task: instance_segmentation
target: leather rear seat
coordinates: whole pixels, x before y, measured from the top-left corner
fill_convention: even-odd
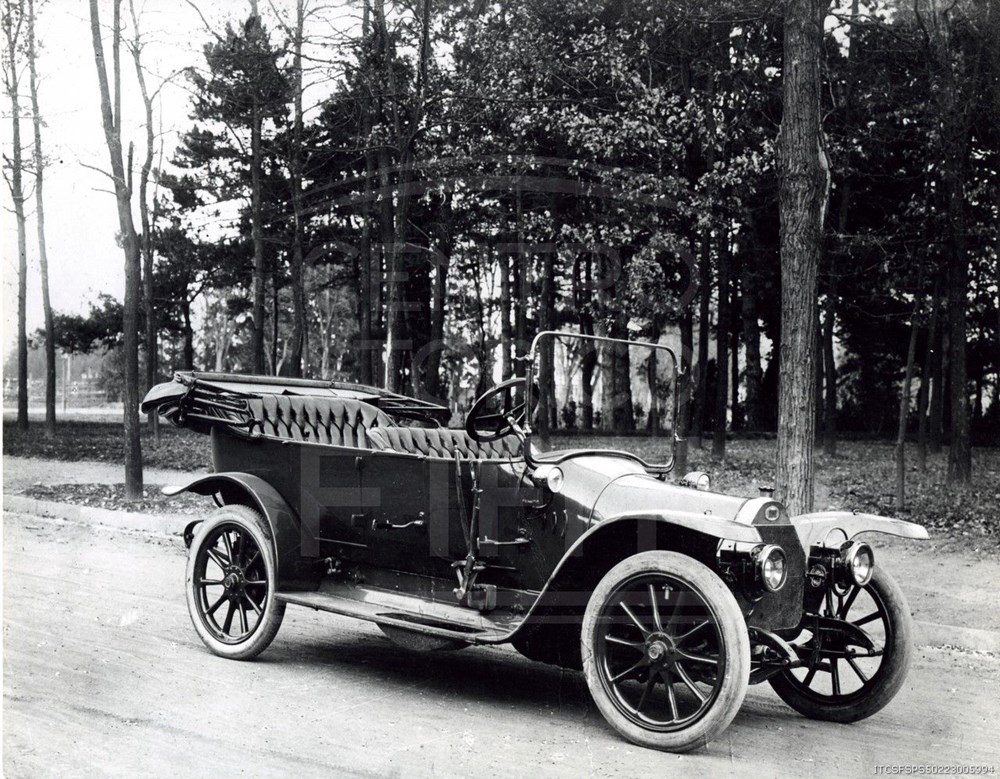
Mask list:
[[[521,454],[521,445],[516,436],[509,435],[490,443],[479,443],[474,440],[463,430],[436,428],[417,428],[377,426],[367,429],[367,435],[373,449],[380,451],[394,451],[443,458],[454,459],[456,452],[468,459],[500,459],[519,458]]]
[[[521,457],[520,441],[513,435],[488,443],[477,443],[465,431],[452,429],[399,427],[388,415],[371,404],[351,399],[288,395],[266,395],[248,400],[248,408],[256,423],[253,429],[269,437],[381,451],[392,451],[453,459],[456,452],[468,459],[506,459]]]
[[[351,399],[288,395],[266,395],[260,398],[248,399],[249,410],[256,421],[255,430],[271,437],[366,449],[370,447],[366,431],[395,425],[389,416],[371,404]]]

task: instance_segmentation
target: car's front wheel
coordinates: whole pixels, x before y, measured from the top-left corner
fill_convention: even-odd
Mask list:
[[[910,612],[903,593],[888,573],[877,567],[867,585],[828,589],[820,607],[815,613],[805,615],[799,637],[791,643],[807,665],[777,675],[769,680],[773,690],[793,709],[811,718],[846,723],[857,721],[872,715],[888,704],[901,688],[909,667],[912,643]]]
[[[677,553],[657,551],[638,554],[618,564],[607,573],[592,594],[584,616],[581,643],[584,672],[593,699],[606,720],[627,739],[641,746],[682,753],[703,745],[723,732],[738,712],[746,693],[750,668],[750,651],[746,623],[731,591],[709,568],[697,561]]]
[[[186,577],[187,602],[191,619],[197,633],[212,652],[231,659],[250,659],[266,649],[276,635],[284,615],[285,603],[275,599],[276,565],[269,526],[259,513],[243,505],[227,505],[216,510],[199,526],[190,546]]]

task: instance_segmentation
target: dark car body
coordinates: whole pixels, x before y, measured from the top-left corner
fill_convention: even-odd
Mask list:
[[[816,609],[827,588],[814,583],[823,560],[832,573],[836,557],[859,532],[877,531],[915,538],[927,537],[921,527],[887,518],[838,512],[789,517],[783,505],[770,497],[738,498],[665,481],[665,470],[626,452],[596,450],[536,452],[522,430],[485,443],[439,424],[448,409],[374,388],[328,382],[182,372],[150,392],[142,407],[211,436],[213,471],[177,488],[213,497],[218,505],[246,505],[265,519],[274,547],[274,597],[280,601],[374,621],[395,639],[424,646],[451,646],[511,642],[529,657],[570,667],[581,666],[580,621],[595,588],[613,566],[643,553],[665,551],[690,558],[714,572],[735,597],[753,653],[751,681],[762,681],[803,661],[788,644],[802,632],[804,613]],[[784,551],[784,585],[773,593],[761,585],[757,554],[775,546]],[[554,491],[544,476],[558,468],[561,487]],[[189,542],[197,532],[193,522],[185,534]]]

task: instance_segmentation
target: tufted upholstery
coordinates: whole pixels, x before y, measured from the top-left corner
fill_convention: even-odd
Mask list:
[[[520,442],[515,436],[509,435],[490,443],[477,443],[464,430],[397,427],[388,427],[380,426],[367,429],[367,434],[372,448],[379,451],[393,451],[452,459],[457,452],[465,458],[474,459],[506,459],[512,457],[520,457]]]
[[[386,414],[372,405],[351,399],[287,395],[266,395],[248,401],[249,411],[257,422],[255,429],[267,436],[348,447],[369,448],[367,430],[395,424]]]

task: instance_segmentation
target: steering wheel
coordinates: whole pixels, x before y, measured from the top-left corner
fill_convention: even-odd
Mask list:
[[[514,404],[514,388],[526,388],[526,380],[522,377],[514,377],[500,383],[486,392],[476,400],[466,419],[466,431],[473,440],[481,443],[492,442],[510,434],[522,425],[527,415],[526,402]],[[533,394],[537,397],[537,391]]]

